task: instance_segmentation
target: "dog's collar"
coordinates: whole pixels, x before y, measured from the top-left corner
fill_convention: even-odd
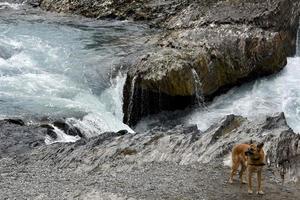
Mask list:
[[[261,166],[267,165],[264,163],[255,164],[253,163],[249,163],[248,165]]]

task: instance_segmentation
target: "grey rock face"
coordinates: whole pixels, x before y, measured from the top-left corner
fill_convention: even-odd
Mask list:
[[[144,20],[151,21],[155,25],[163,21],[168,17],[177,13],[178,9],[180,9],[189,2],[185,0],[167,0],[163,1],[151,0],[100,0],[97,1],[93,0],[74,0],[70,1],[60,0],[40,0],[40,4],[41,8],[51,11],[72,13],[79,14],[89,17],[95,17],[101,19],[106,18],[119,19],[123,19]]]
[[[240,116],[229,115],[219,122],[213,125],[206,132],[201,132],[194,126],[177,125],[172,128],[156,127],[143,133],[130,134],[123,131],[116,133],[105,133],[93,138],[79,140],[74,143],[57,143],[50,145],[40,145],[33,148],[25,148],[27,142],[18,143],[20,139],[25,140],[15,133],[22,131],[33,134],[40,130],[30,126],[22,126],[5,122],[1,123],[1,129],[5,129],[16,139],[14,144],[7,145],[6,152],[2,151],[0,161],[0,194],[2,198],[53,199],[173,199],[177,198],[198,199],[202,198],[209,199],[253,199],[255,196],[247,195],[247,188],[237,183],[231,185],[227,183],[230,169],[225,167],[222,162],[235,144],[253,141],[265,143],[264,149],[267,157],[264,169],[264,186],[266,194],[262,199],[295,199],[299,194],[298,185],[289,181],[296,181],[299,176],[299,152],[300,135],[293,132],[287,125],[283,114],[268,117],[263,121],[250,121]],[[279,184],[283,181],[288,182],[283,185]],[[1,148],[4,141],[1,137]],[[19,156],[14,156],[24,150]]]
[[[18,119],[7,119],[0,121],[0,158],[10,156],[19,156],[37,147],[45,144],[44,141],[46,133],[46,129],[35,126],[26,126],[22,120]]]
[[[231,115],[227,116],[218,123],[214,124],[206,132],[201,132],[194,126],[186,127],[182,125],[178,125],[170,129],[162,127],[157,127],[143,133],[130,134],[121,132],[115,133],[105,133],[94,138],[86,139],[82,139],[74,143],[60,143],[47,146],[42,146],[32,151],[33,156],[28,159],[40,160],[49,164],[53,164],[57,167],[71,167],[78,171],[109,170],[116,165],[121,165],[125,164],[129,168],[150,162],[173,162],[182,165],[191,165],[199,163],[209,163],[221,158],[225,158],[230,152],[233,146],[238,143],[247,143],[251,140],[265,143],[266,160],[268,167],[274,169],[278,175],[282,174],[286,177],[298,179],[299,177],[300,135],[293,132],[286,123],[284,115],[282,113],[276,116],[269,117],[263,122],[250,121],[240,116]]]

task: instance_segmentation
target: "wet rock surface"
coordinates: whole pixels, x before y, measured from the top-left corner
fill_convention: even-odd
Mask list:
[[[8,119],[4,120],[0,120],[0,158],[10,156],[14,157],[15,156],[19,156],[37,147],[45,144],[44,139],[46,134],[46,130],[37,126],[25,126],[25,123],[20,119]]]
[[[0,164],[0,197],[12,199],[137,199],[251,199],[257,199],[257,195],[247,195],[246,185],[240,185],[237,180],[232,186],[227,182],[230,169],[222,164],[235,143],[247,142],[251,139],[265,142],[265,150],[267,158],[267,164],[264,170],[264,189],[266,194],[260,199],[296,199],[300,193],[298,183],[292,182],[299,177],[299,150],[300,136],[292,131],[287,125],[283,114],[278,115],[271,116],[262,121],[250,121],[240,116],[229,115],[219,122],[210,127],[207,131],[201,132],[194,126],[177,125],[172,128],[160,126],[146,132],[132,134],[121,131],[117,133],[105,133],[93,138],[79,140],[74,143],[56,143],[48,146],[42,145],[25,152],[17,157],[11,156],[21,148],[18,146],[8,149],[9,153],[1,157]],[[19,125],[14,125],[17,131]],[[0,125],[6,127],[7,123]],[[282,178],[285,178],[282,186]]]

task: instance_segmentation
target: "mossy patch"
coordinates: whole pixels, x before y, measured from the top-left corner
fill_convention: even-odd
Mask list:
[[[132,148],[127,147],[123,149],[118,149],[116,153],[116,155],[121,155],[125,156],[130,155],[136,155],[137,154],[137,150],[136,149],[132,149]]]
[[[163,137],[163,134],[158,134],[154,136],[150,139],[150,140],[144,143],[145,146],[155,143],[157,143],[158,140]]]

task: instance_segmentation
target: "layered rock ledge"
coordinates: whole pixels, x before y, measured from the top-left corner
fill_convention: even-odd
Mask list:
[[[264,186],[266,194],[260,199],[297,199],[300,194],[296,181],[300,178],[299,174],[300,152],[300,135],[293,132],[287,125],[283,114],[267,117],[261,121],[251,121],[240,116],[228,115],[204,132],[200,132],[195,125],[190,126],[178,125],[172,128],[155,127],[145,132],[132,134],[123,132],[113,133],[104,133],[94,138],[83,138],[74,143],[57,143],[50,145],[45,145],[42,140],[46,133],[44,128],[28,125],[22,125],[6,121],[0,121],[0,138],[6,138],[5,140],[0,140],[1,147],[8,147],[0,149],[0,194],[2,198],[15,199],[136,199],[174,199],[178,198],[187,199],[253,199],[257,195],[248,195],[246,185],[240,185],[237,180],[233,185],[228,183],[230,168],[223,165],[223,160],[227,160],[228,155],[235,144],[253,141],[265,143],[264,149],[266,153],[266,165],[264,169]],[[9,134],[11,139],[7,140]]]

